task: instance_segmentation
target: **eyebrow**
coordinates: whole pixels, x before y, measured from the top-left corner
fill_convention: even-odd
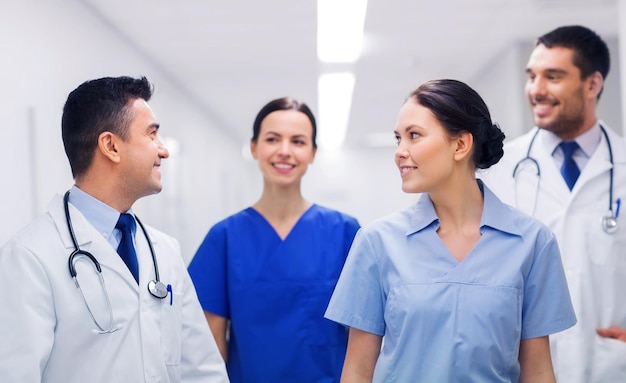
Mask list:
[[[270,131],[266,132],[262,135],[272,135],[282,137],[282,135],[276,132]],[[300,138],[309,139],[307,138],[309,137],[304,134],[299,134],[289,137],[292,138]]]
[[[548,68],[548,69],[537,71],[540,72],[546,72],[550,74],[566,74],[568,73],[566,70],[558,68]],[[535,72],[530,68],[526,68],[525,72],[528,74],[528,73]]]
[[[406,132],[412,129],[413,128],[417,128],[424,129],[420,126],[415,124],[411,124],[404,128],[404,132]],[[394,130],[394,134],[399,134],[398,130]]]

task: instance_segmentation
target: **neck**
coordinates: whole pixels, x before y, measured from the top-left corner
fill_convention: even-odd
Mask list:
[[[564,141],[571,141],[575,139],[588,131],[593,128],[598,121],[595,112],[595,107],[593,110],[586,113],[584,118],[576,128],[572,129],[571,128],[563,129],[556,133],[558,137]]]
[[[457,179],[454,186],[449,186],[444,190],[429,194],[440,222],[440,228],[444,230],[460,230],[467,227],[478,227],[480,223],[484,203],[482,194],[475,178],[471,177],[463,180]]]
[[[278,187],[265,187],[262,196],[253,206],[258,211],[267,218],[288,219],[291,217],[300,217],[312,204],[304,199],[300,192],[299,184],[297,187],[288,187],[284,188]]]
[[[118,212],[123,213],[129,210],[136,200],[124,196],[119,186],[113,183],[98,177],[92,177],[88,174],[75,180],[76,186],[86,193],[118,211]]]

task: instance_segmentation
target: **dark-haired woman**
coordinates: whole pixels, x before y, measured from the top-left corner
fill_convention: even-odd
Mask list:
[[[548,339],[548,335],[573,326],[575,320],[555,237],[545,226],[500,202],[483,183],[475,178],[475,168],[487,168],[501,159],[504,135],[492,121],[487,107],[479,95],[465,84],[454,80],[436,80],[424,84],[412,93],[400,110],[395,133],[398,144],[395,159],[405,192],[422,193],[416,205],[375,222],[360,231],[355,240],[326,313],[326,317],[350,327],[348,349],[341,382],[554,382]]]
[[[325,319],[323,315],[359,225],[357,220],[345,214],[309,202],[301,195],[301,180],[316,153],[316,125],[314,116],[306,104],[290,98],[272,100],[259,111],[254,123],[250,149],[263,174],[264,185],[261,197],[253,206],[227,218],[211,228],[188,267],[209,324],[226,363],[231,383],[338,382],[346,350],[347,334],[343,326]]]

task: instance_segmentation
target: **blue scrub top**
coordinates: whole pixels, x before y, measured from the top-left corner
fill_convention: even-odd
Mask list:
[[[285,239],[281,239],[270,224],[254,208],[248,208],[216,224],[208,233],[189,266],[189,271],[204,310],[229,318],[231,322],[227,368],[232,383],[323,382],[339,382],[347,341],[347,333],[345,327],[324,318],[324,313],[359,225],[356,219],[342,213],[313,204],[302,216]]]
[[[462,262],[458,262],[449,252],[437,234],[439,222],[429,196],[424,193],[413,207],[382,219],[361,230],[357,235],[325,316],[341,324],[386,337],[375,368],[373,382],[518,382],[520,370],[518,360],[520,340],[545,336],[573,326],[576,322],[555,237],[542,223],[501,203],[493,193],[479,181],[484,193],[484,207],[480,225],[481,237],[473,249]]]

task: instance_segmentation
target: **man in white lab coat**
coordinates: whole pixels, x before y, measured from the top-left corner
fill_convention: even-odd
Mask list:
[[[70,93],[63,110],[62,135],[75,183],[64,197],[55,196],[47,212],[36,219],[0,249],[0,345],[0,379],[3,383],[168,382],[228,382],[225,367],[203,315],[176,240],[152,228],[143,226],[132,213],[131,206],[141,197],[160,192],[161,184],[159,166],[169,155],[159,136],[159,124],[147,103],[152,95],[152,87],[146,78],[117,77],[87,81]],[[121,217],[126,217],[127,232],[121,227]]]
[[[605,383],[626,382],[626,232],[626,222],[619,213],[620,200],[626,199],[626,142],[596,117],[596,109],[610,65],[609,51],[604,41],[590,29],[579,26],[567,26],[558,28],[540,37],[528,61],[526,91],[531,107],[536,127],[526,134],[506,144],[503,159],[488,171],[479,175],[502,200],[538,218],[554,231],[558,239],[572,300],[578,320],[577,325],[551,337],[551,348],[557,381],[572,383]]]

